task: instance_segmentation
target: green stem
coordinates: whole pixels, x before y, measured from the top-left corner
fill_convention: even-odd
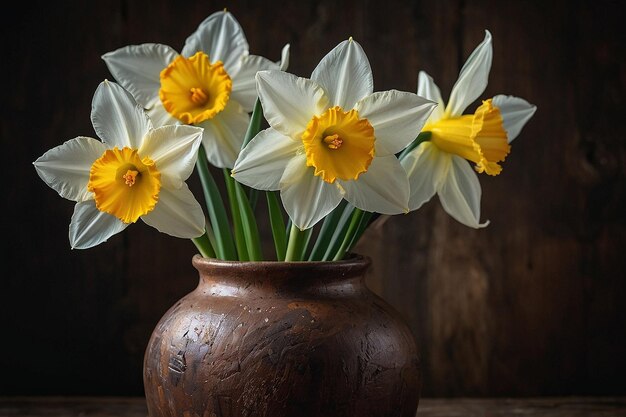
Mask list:
[[[420,132],[415,140],[410,144],[398,155],[398,159],[401,160],[409,153],[416,148],[423,142],[429,140],[430,140],[432,134],[429,130],[424,132]]]
[[[290,231],[289,238],[287,246],[285,261],[298,261],[302,260],[301,257],[303,243],[306,238],[306,233],[300,230],[296,225],[292,223]]]
[[[206,258],[215,258],[216,255],[206,231],[202,236],[196,238],[192,238],[192,242],[193,242],[200,253],[200,255]]]
[[[347,233],[345,235],[342,243],[339,249],[336,253],[333,259],[335,261],[343,259],[344,256],[349,245],[352,241],[356,232],[358,229],[362,218],[365,212],[357,208],[356,207],[351,217],[351,218]]]
[[[212,229],[215,234],[215,240],[216,244],[214,247],[216,255],[219,259],[232,260],[236,260],[237,256],[230,229],[228,219],[222,198],[208,166],[205,148],[201,145],[198,152],[198,156],[196,164],[201,182]]]
[[[230,175],[227,169],[225,167],[223,170],[225,184],[230,205],[235,240],[235,244],[238,255],[238,260],[242,261],[246,261],[250,260],[245,239],[242,223],[242,219],[235,186],[235,180]]]
[[[312,227],[303,231],[303,236],[300,243],[299,250],[298,259],[303,260],[307,259],[307,251],[312,233],[313,229]]]

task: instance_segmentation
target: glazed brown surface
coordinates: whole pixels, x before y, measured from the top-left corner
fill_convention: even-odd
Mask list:
[[[146,351],[144,381],[150,417],[195,415],[220,417],[249,416],[267,417],[294,416],[359,416],[402,417],[415,415],[421,384],[418,356],[413,336],[389,305],[367,288],[362,281],[370,259],[360,257],[337,263],[243,263],[209,260],[197,256],[192,260],[200,275],[198,287],[182,299],[167,312],[154,331]]]

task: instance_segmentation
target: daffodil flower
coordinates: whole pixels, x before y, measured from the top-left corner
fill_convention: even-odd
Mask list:
[[[175,237],[190,238],[201,236],[205,230],[205,218],[201,207],[184,181],[192,174],[201,140],[202,129],[190,126],[172,125],[155,129],[146,113],[123,88],[113,82],[103,81],[95,92],[92,104],[91,120],[96,133],[102,141],[88,137],[76,137],[46,152],[34,162],[35,169],[42,180],[62,197],[76,202],[69,229],[69,239],[72,248],[85,249],[98,245],[141,218],[146,224]]]
[[[239,182],[258,189],[279,190],[283,204],[293,223],[302,230],[310,228],[334,209],[344,198],[358,209],[387,214],[407,213],[409,190],[407,176],[395,155],[412,141],[436,104],[415,94],[393,90],[373,93],[373,79],[369,62],[362,48],[356,41],[350,39],[341,43],[323,58],[307,80],[281,71],[261,71],[256,75],[258,92],[269,128],[260,132],[241,152],[235,164],[232,174]]]
[[[492,36],[487,30],[485,38],[467,59],[452,90],[447,106],[443,102],[439,89],[430,76],[423,71],[419,73],[417,93],[439,104],[432,114],[421,132],[430,132],[430,140],[422,143],[400,161],[408,173],[411,188],[410,209],[416,210],[437,194],[445,211],[459,222],[474,228],[485,227],[489,222],[480,223],[480,210],[481,188],[476,172],[497,175],[502,169],[499,163],[503,161],[510,151],[510,142],[517,137],[523,127],[537,109],[522,98],[500,95],[483,101],[474,114],[463,115],[464,110],[482,94],[486,88],[492,61]],[[475,163],[473,170],[468,161]]]
[[[254,77],[257,71],[265,69],[286,69],[289,57],[289,44],[283,48],[281,62],[275,63],[261,56],[249,55],[247,40],[240,25],[230,12],[224,11],[212,14],[202,22],[194,33],[187,38],[181,54],[168,45],[152,43],[127,46],[108,53],[102,56],[109,70],[120,84],[132,94],[147,111],[156,127],[171,124],[190,124],[204,128],[202,143],[206,151],[208,161],[216,167],[232,167],[242,145],[249,122],[249,115],[257,98]]]

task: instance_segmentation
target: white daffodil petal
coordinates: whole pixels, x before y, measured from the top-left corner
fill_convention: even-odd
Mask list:
[[[499,109],[501,115],[503,120],[504,127],[507,133],[507,139],[510,144],[519,134],[524,126],[534,114],[536,110],[536,106],[529,103],[524,99],[512,96],[498,95],[493,97],[492,104]]]
[[[33,164],[40,178],[62,197],[74,201],[83,201],[93,198],[92,193],[87,190],[91,166],[96,159],[100,158],[107,148],[103,143],[95,139],[86,137],[78,137],[49,150],[36,160]]]
[[[395,154],[403,149],[415,139],[421,130],[436,104],[431,101],[412,93],[391,90],[383,92],[377,92],[359,101],[355,106],[360,118],[366,118],[374,129],[376,139],[375,144],[376,156],[385,156]]]
[[[104,80],[98,87],[94,95],[92,103],[91,119],[95,131],[102,141],[111,147],[116,146],[120,148],[127,147],[136,149],[140,147],[145,135],[152,127],[152,123],[142,107],[138,105],[129,93],[116,83]]]
[[[401,164],[407,173],[410,188],[409,207],[411,211],[419,209],[422,205],[430,200],[436,193],[437,187],[446,171],[445,168],[449,163],[450,155],[439,151],[431,142],[423,142],[414,150],[408,154],[401,160]]]
[[[142,146],[139,150],[139,154],[142,158],[147,157],[154,161],[157,169],[160,173],[163,186],[174,188],[179,188],[186,179],[190,176],[194,169],[197,158],[198,149],[201,143],[203,129],[185,125],[168,125],[153,130],[149,132]]]
[[[452,89],[450,97],[445,113],[445,117],[453,117],[462,115],[464,110],[483,93],[487,85],[489,73],[491,68],[493,51],[492,50],[492,38],[489,31],[485,31],[485,38],[476,48],[468,58],[461,70],[458,78]]]
[[[153,211],[141,217],[145,223],[155,228],[159,231],[175,237],[184,238],[192,238],[201,236],[205,231],[205,218],[201,206],[195,198],[193,194],[189,189],[186,183],[183,183],[180,188],[176,189],[161,188],[159,196],[159,200]]]
[[[259,71],[256,76],[258,93],[263,109],[264,115],[270,126],[282,133],[293,138],[299,138],[306,128],[313,115],[320,115],[327,109],[328,99],[321,87],[313,81],[278,70]]]
[[[202,142],[206,152],[208,161],[213,165],[219,168],[232,168],[242,146],[244,137],[248,127],[250,119],[249,115],[243,109],[239,103],[231,99],[228,102],[224,110],[211,119],[201,123],[197,126],[204,128],[204,130]]]
[[[159,127],[167,125],[176,124],[180,124],[181,122],[170,114],[164,107],[159,98],[158,102],[153,103],[152,107],[146,108],[146,111],[152,122],[154,127]]]
[[[69,238],[72,249],[88,249],[106,241],[112,236],[124,230],[130,224],[125,224],[117,218],[107,213],[99,211],[96,207],[94,199],[84,202],[80,202],[75,205],[69,228]]]
[[[444,209],[449,215],[466,226],[474,228],[479,228],[487,226],[489,222],[480,223],[480,210],[481,188],[476,172],[474,170],[466,160],[453,154],[450,162],[449,169],[438,191],[439,198]]]
[[[434,122],[439,120],[444,116],[445,105],[438,87],[432,78],[424,71],[420,71],[418,77],[418,85],[417,94],[433,102],[437,103],[437,105],[433,110],[427,122]]]
[[[306,166],[306,157],[303,153],[290,160],[286,167],[280,183],[282,203],[285,209],[294,224],[301,230],[309,229],[331,212],[342,201],[342,193],[337,185],[327,183],[314,175],[314,168]]]
[[[330,99],[331,105],[337,105],[346,110],[352,109],[357,102],[373,92],[373,78],[370,64],[366,55],[359,43],[351,39],[340,43],[323,58],[312,73],[311,79],[323,87]]]
[[[233,85],[231,94],[231,98],[239,102],[243,107],[246,112],[252,112],[257,96],[256,81],[255,77],[257,72],[261,70],[279,69],[279,65],[263,57],[254,55],[248,55],[242,59],[241,68],[237,74],[232,79]]]
[[[360,175],[357,180],[340,182],[341,187],[345,189],[345,199],[357,208],[367,211],[393,215],[408,212],[409,185],[406,173],[394,155],[375,157],[366,172]]]
[[[225,69],[229,75],[236,74],[239,70],[242,57],[248,55],[248,44],[241,26],[232,14],[226,11],[221,11],[212,14],[203,21],[198,27],[195,32],[186,39],[184,47],[181,54],[186,57],[192,57],[196,52],[201,51],[207,54],[211,62],[222,61]]]
[[[102,57],[107,67],[117,82],[132,94],[136,101],[145,108],[150,108],[154,100],[159,100],[160,78],[160,72],[164,69],[178,56],[178,52],[167,45],[149,43],[140,45],[130,45],[105,54]]]
[[[286,44],[282,49],[281,52],[281,59],[277,64],[279,65],[279,69],[282,71],[286,71],[288,68],[290,60],[290,44]]]
[[[241,152],[234,166],[232,175],[239,182],[256,189],[265,190],[278,190],[280,180],[287,164],[297,153],[302,144],[293,140],[277,131],[272,128],[269,128],[260,132],[251,140]]]

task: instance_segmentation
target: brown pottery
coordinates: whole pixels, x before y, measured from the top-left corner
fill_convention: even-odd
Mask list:
[[[409,329],[390,306],[365,286],[364,275],[370,264],[369,258],[356,255],[347,260],[331,262],[239,262],[207,259],[196,255],[191,261],[201,276],[197,288],[177,302],[162,318],[152,334],[145,354],[144,369],[144,385],[150,417],[175,416],[192,417],[415,417],[421,385],[421,376],[416,346]]]

